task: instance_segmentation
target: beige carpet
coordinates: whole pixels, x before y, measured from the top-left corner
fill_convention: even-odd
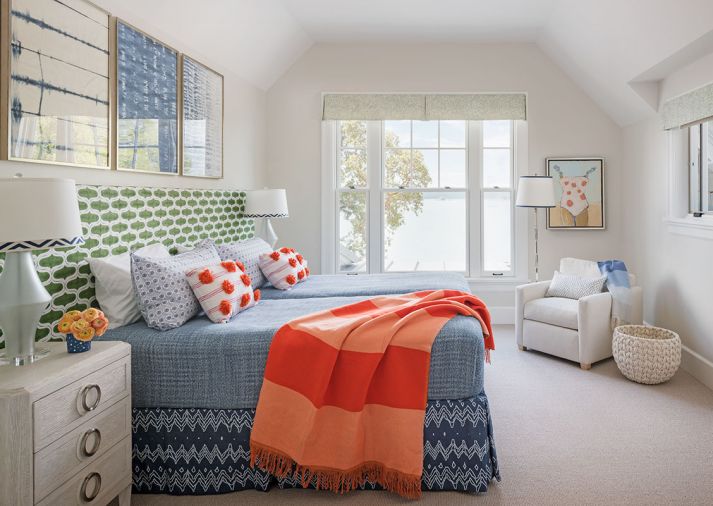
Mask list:
[[[597,364],[589,371],[581,371],[577,365],[534,352],[517,352],[512,325],[495,327],[496,347],[492,365],[486,367],[486,391],[490,399],[502,481],[492,486],[486,495],[476,496],[458,493],[425,493],[421,504],[485,505],[498,504],[648,504],[713,504],[713,393],[682,370],[666,385],[646,386],[633,383],[620,376],[613,359]],[[408,502],[386,492],[358,492],[343,496],[306,490],[272,490],[267,493],[249,491],[219,496],[187,497],[133,495],[133,505],[179,505],[280,504],[318,504],[369,505],[404,504]]]

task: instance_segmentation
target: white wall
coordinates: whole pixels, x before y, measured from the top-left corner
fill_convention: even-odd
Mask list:
[[[622,226],[620,218],[621,129],[607,116],[554,64],[533,44],[473,45],[321,44],[312,47],[268,92],[268,182],[273,187],[286,187],[288,194],[290,219],[274,221],[281,243],[300,248],[315,267],[320,263],[320,144],[321,93],[345,91],[362,92],[402,92],[406,91],[435,92],[523,91],[528,93],[529,166],[531,172],[544,173],[546,156],[599,155],[606,157],[605,179],[608,222],[606,231],[544,231],[544,215],[540,223],[541,269],[545,276],[551,275],[562,255],[598,259],[621,257],[623,252],[620,242]],[[514,297],[512,290],[491,295],[497,305],[514,305]]]
[[[624,188],[630,200],[624,202],[624,241],[628,257],[634,259],[632,268],[640,275],[644,291],[645,321],[680,332],[684,345],[694,353],[684,353],[684,365],[713,389],[713,323],[713,241],[674,234],[669,231],[664,221],[667,215],[669,197],[668,134],[662,130],[662,120],[658,116],[624,128]],[[660,83],[661,101],[698,87],[713,81],[713,53],[672,74]]]
[[[0,161],[0,177],[9,177],[19,172],[26,177],[63,177],[75,179],[79,183],[116,185],[243,189],[260,188],[265,185],[266,163],[266,93],[236,76],[208,55],[197,54],[192,50],[191,37],[206,37],[205,33],[177,33],[171,28],[172,20],[170,11],[160,16],[143,19],[140,10],[131,8],[120,0],[98,0],[98,4],[107,10],[178,50],[196,58],[224,75],[224,179],[219,180],[92,169],[78,168],[30,163]]]

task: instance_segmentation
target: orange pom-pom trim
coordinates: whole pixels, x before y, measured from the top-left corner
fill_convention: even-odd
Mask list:
[[[298,272],[298,279],[302,280],[305,276],[306,275],[304,270],[302,270]]]
[[[229,272],[236,272],[237,268],[237,266],[235,262],[231,261],[225,261],[220,264]]]
[[[302,264],[304,259],[302,255],[298,253],[296,256],[297,259],[300,264]]]
[[[289,258],[288,262],[291,267],[295,268],[297,265],[297,260],[294,258]]]
[[[291,252],[289,248],[285,247],[284,247],[279,250],[279,251],[286,254]]]
[[[209,284],[213,282],[214,278],[212,273],[209,269],[205,269],[199,274],[198,278],[201,283],[205,284]]]
[[[290,274],[285,278],[288,284],[293,285],[296,283],[296,280],[294,275]]]
[[[250,294],[248,293],[244,293],[241,298],[240,307],[245,307],[250,301]]]
[[[230,281],[228,280],[224,280],[222,284],[222,288],[225,293],[227,294],[231,294],[234,292],[235,288],[234,284]]]
[[[261,292],[259,289],[255,289],[253,293],[253,297],[256,303],[257,302],[261,299]]]
[[[226,316],[231,314],[232,310],[232,305],[230,301],[228,300],[222,300],[219,305],[219,309],[222,314],[226,315]]]
[[[238,261],[235,261],[236,265],[240,270],[244,272],[245,270],[245,266],[242,262]]]
[[[311,275],[310,274],[310,269],[307,267],[306,266],[304,270],[307,276]]]
[[[245,286],[250,286],[251,282],[251,278],[246,274],[242,274],[240,280],[241,278],[241,280]]]
[[[280,252],[279,251],[275,251],[270,254],[270,257],[275,261],[279,260],[280,256]]]

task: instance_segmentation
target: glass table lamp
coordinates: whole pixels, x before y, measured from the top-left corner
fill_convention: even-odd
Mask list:
[[[15,365],[29,364],[44,355],[47,351],[35,348],[35,335],[40,318],[51,301],[50,295],[44,287],[37,273],[32,256],[32,250],[72,247],[83,243],[82,231],[76,189],[74,181],[65,179],[41,179],[17,177],[10,179],[0,179],[0,253],[6,254],[0,281],[0,325],[5,343],[4,356],[0,356],[0,363],[5,362]]]
[[[247,199],[243,216],[250,218],[264,218],[260,226],[256,226],[256,235],[262,238],[274,249],[278,238],[270,222],[270,218],[285,218],[289,217],[286,196],[286,191],[283,189],[264,189],[251,191],[247,192]]]

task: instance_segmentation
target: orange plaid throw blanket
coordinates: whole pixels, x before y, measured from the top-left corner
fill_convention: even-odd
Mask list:
[[[408,498],[420,498],[423,461],[423,431],[432,343],[444,324],[455,315],[466,315],[479,319],[485,338],[486,354],[494,348],[489,312],[483,302],[473,295],[453,290],[435,290],[396,296],[383,296],[298,318],[281,327],[274,337],[270,349],[250,440],[251,464],[280,477],[292,475],[306,487],[313,481],[318,489],[347,492],[369,480]]]

